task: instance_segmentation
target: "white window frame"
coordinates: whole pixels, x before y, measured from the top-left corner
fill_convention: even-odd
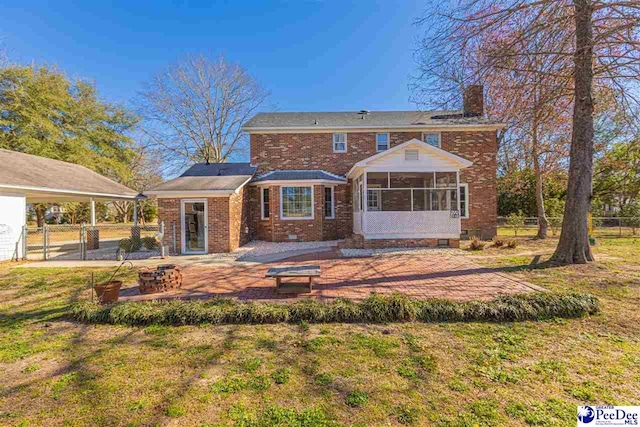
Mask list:
[[[208,199],[180,199],[180,230],[181,246],[180,250],[181,254],[208,254],[209,242],[208,219],[209,215],[208,206]],[[190,251],[186,250],[186,231],[184,226],[185,222],[185,205],[188,203],[204,203],[204,249],[201,251]]]
[[[375,139],[376,147],[376,152],[379,153],[388,150],[390,146],[390,133],[376,133],[376,141]],[[387,137],[387,145],[385,149],[381,150],[379,149],[378,140],[378,136],[381,135],[386,135]]]
[[[348,148],[347,143],[347,133],[333,133],[332,138],[332,142],[333,152],[336,153],[346,153]],[[336,135],[344,135],[344,150],[337,150],[336,148],[336,144],[342,143],[340,142],[336,142]]]
[[[315,213],[315,204],[314,185],[287,185],[280,187],[280,219],[289,221],[290,220],[312,220],[316,217],[314,215]],[[283,200],[284,200],[283,193],[284,188],[298,188],[296,187],[303,188],[311,188],[311,216],[303,217],[284,217],[283,206],[284,205]]]
[[[426,135],[437,135],[438,139],[438,143],[437,148],[441,148],[441,133],[439,132],[422,132],[422,141],[430,145],[427,141]]]
[[[269,196],[269,217],[265,217],[264,214],[265,210],[264,209],[264,195],[265,189],[268,193],[270,191],[269,187],[260,187],[260,202],[261,216],[261,220],[266,220],[270,219],[270,207],[272,202],[271,200],[270,193]]]
[[[380,211],[380,205],[381,191],[374,187],[370,187],[366,190],[368,191],[367,196],[367,211],[376,212]]]
[[[324,190],[326,193],[326,189],[330,188],[331,192],[331,214],[330,216],[326,216],[323,218],[328,219],[335,219],[335,187],[325,187]],[[323,202],[326,203],[326,194],[323,194]],[[325,213],[324,208],[323,210],[323,216]]]
[[[468,219],[469,217],[469,188],[468,183],[459,183],[459,187],[463,187],[465,188],[464,193],[464,203],[465,211],[461,213],[460,218],[463,219]],[[460,202],[462,202],[462,197],[460,197]]]

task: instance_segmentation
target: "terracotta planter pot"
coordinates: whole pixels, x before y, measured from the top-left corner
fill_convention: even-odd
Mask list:
[[[122,285],[122,281],[118,280],[113,280],[106,283],[102,283],[94,286],[95,291],[97,295],[99,302],[104,304],[114,302],[118,301],[120,289]]]

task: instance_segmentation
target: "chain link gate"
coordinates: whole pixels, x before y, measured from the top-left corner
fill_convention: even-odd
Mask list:
[[[77,225],[45,225],[41,227],[25,227],[23,232],[26,237],[23,244],[23,258],[34,260],[115,260],[122,239],[134,239],[139,242],[148,242],[161,232],[163,226],[154,224],[150,225],[114,224],[104,224],[93,226],[85,224]],[[143,258],[159,255],[160,248],[147,249],[147,245],[138,244],[137,249],[132,258]]]

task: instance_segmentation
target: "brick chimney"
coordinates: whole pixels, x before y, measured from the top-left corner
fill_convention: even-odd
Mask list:
[[[483,85],[469,85],[464,91],[463,98],[463,102],[464,116],[467,117],[483,116],[484,112]]]

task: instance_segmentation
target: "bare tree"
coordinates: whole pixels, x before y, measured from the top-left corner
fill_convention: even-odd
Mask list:
[[[583,263],[593,260],[588,240],[588,215],[591,197],[594,144],[594,84],[620,88],[618,94],[629,104],[636,101],[633,82],[640,74],[640,37],[637,30],[640,20],[640,2],[636,0],[459,0],[447,8],[442,2],[434,2],[421,21],[427,29],[426,45],[432,55],[428,76],[438,81],[438,70],[446,69],[453,56],[465,51],[477,52],[486,33],[492,33],[505,39],[498,50],[489,51],[479,62],[476,58],[466,78],[471,82],[481,81],[494,69],[502,66],[511,71],[539,74],[541,83],[552,77],[569,78],[573,109],[567,198],[560,241],[551,261],[559,263]],[[540,70],[530,66],[531,62],[522,58],[544,57],[547,63],[561,63],[569,59],[572,66]]]
[[[158,184],[163,181],[161,172],[162,168],[162,157],[160,151],[152,146],[139,142],[135,149],[135,154],[131,157],[127,175],[121,179],[121,183],[141,193]],[[118,221],[127,222],[131,210],[130,207],[131,202],[125,201],[113,201],[113,206],[116,212],[116,217]],[[140,214],[144,208],[145,203],[151,203],[153,201],[143,200],[138,203],[139,214],[139,218],[144,218]]]
[[[190,56],[179,62],[172,65],[154,77],[146,89],[140,94],[139,111],[143,119],[144,132],[156,146],[161,147],[166,161],[170,164],[179,168],[194,162],[224,162],[246,148],[246,140],[241,127],[265,101],[269,94],[239,65],[228,63],[223,56],[213,60],[202,55]]]

